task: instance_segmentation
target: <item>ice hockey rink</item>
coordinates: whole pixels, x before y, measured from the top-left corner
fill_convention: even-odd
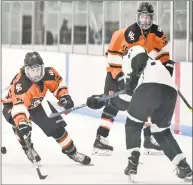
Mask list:
[[[127,152],[125,148],[125,139],[124,124],[122,123],[115,122],[109,137],[110,142],[114,147],[114,151],[112,156],[91,156],[93,142],[94,142],[97,128],[100,123],[100,119],[72,113],[64,117],[68,124],[66,128],[73,139],[79,151],[89,155],[92,159],[93,166],[84,166],[76,163],[63,154],[62,154],[60,146],[51,138],[47,138],[41,130],[33,123],[32,139],[35,147],[42,159],[41,164],[41,171],[43,175],[49,175],[45,180],[39,180],[38,176],[34,167],[28,160],[16,139],[9,124],[3,119],[2,128],[3,126],[3,138],[2,143],[7,149],[7,153],[2,156],[2,184],[130,184],[128,177],[124,175],[123,171],[127,165]],[[165,156],[147,156],[142,154],[140,160],[141,164],[139,166],[138,177],[137,175],[136,183],[147,184],[183,184],[185,182],[175,176],[175,168]],[[174,135],[187,157],[189,163],[192,164],[192,137],[178,135]]]

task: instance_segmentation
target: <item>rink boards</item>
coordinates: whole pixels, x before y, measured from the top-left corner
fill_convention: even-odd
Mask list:
[[[39,51],[44,61],[46,66],[52,66],[57,69],[62,76],[68,86],[69,91],[76,105],[80,104],[85,103],[87,97],[93,94],[103,94],[104,83],[106,74],[106,61],[105,57],[101,56],[90,56],[82,55],[51,52],[44,52]],[[23,60],[26,53],[31,50],[23,49],[11,48],[3,47],[2,52],[2,90],[7,86],[23,64]],[[188,62],[178,62],[177,60],[176,69],[174,76],[175,80],[180,90],[187,100],[192,106],[192,63]],[[172,129],[184,135],[192,136],[192,114],[180,98],[179,98],[177,102],[176,109],[172,122]],[[100,118],[101,110],[96,111],[86,108],[76,111],[76,113],[83,114],[91,116]],[[115,120],[124,124],[126,116],[125,112],[120,112]],[[55,104],[56,100],[52,96],[48,95],[47,99],[51,100]],[[126,61],[123,64],[123,69],[126,69]]]

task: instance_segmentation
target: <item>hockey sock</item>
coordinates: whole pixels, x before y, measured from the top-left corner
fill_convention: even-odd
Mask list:
[[[107,106],[109,107],[105,107],[102,114],[101,118],[101,122],[102,122],[100,126],[97,130],[97,135],[102,135],[100,136],[107,137],[109,134],[109,132],[111,128],[114,121],[114,116],[115,118],[118,112],[118,110],[117,110],[111,106]]]
[[[102,126],[100,126],[97,130],[97,135],[102,135],[100,136],[107,137],[109,134],[110,130],[109,129]],[[111,122],[110,124],[112,124]]]
[[[151,136],[151,131],[149,126],[147,127],[146,127],[143,129],[144,133],[145,138],[147,136],[151,137],[149,136]]]
[[[173,161],[177,156],[181,156],[182,154],[182,152],[178,144],[174,138],[172,134],[170,129],[168,128],[160,132],[157,132],[153,133],[152,131],[152,134],[160,146],[163,150],[165,154],[170,160],[171,161]]]
[[[62,152],[65,154],[70,155],[74,155],[72,154],[76,153],[76,148],[71,138],[68,133],[65,129],[66,128],[62,127],[57,129],[52,133],[52,136],[61,147],[62,148]]]
[[[19,136],[18,132],[17,131],[16,127],[12,127],[14,133],[18,141],[24,150],[28,149],[27,148],[26,144],[23,138]],[[29,142],[31,143],[31,133],[28,137]]]
[[[143,127],[143,123],[136,122],[127,117],[126,123],[125,125],[126,141],[126,145],[127,149],[138,148],[140,148],[141,144],[141,132]]]

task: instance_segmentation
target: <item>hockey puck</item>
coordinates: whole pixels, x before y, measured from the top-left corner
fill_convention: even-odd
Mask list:
[[[5,147],[1,147],[1,152],[2,154],[6,154],[7,153],[7,149]]]

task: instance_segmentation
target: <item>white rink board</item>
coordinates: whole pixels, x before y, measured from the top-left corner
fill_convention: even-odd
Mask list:
[[[105,57],[101,56],[94,56],[73,54],[69,54],[53,52],[48,52],[38,51],[42,57],[44,61],[46,66],[52,66],[58,70],[58,71],[64,79],[68,83],[69,91],[76,105],[81,104],[85,102],[87,97],[93,94],[102,94],[103,92],[104,85],[106,73],[106,61]],[[22,64],[26,52],[30,51],[32,50],[22,49],[10,48],[2,47],[2,85],[3,89],[7,86],[18,71]],[[192,104],[192,63],[185,62],[181,62],[180,67],[181,72],[180,79],[180,89],[188,101]],[[190,130],[192,126],[192,114],[187,108],[181,100],[180,102],[180,126],[184,126],[181,128],[189,131],[187,132],[191,132]],[[66,66],[70,67],[66,78]],[[48,97],[54,101],[53,97],[49,95]],[[120,115],[125,115],[125,113],[120,113]],[[126,65],[124,62],[123,69]]]

